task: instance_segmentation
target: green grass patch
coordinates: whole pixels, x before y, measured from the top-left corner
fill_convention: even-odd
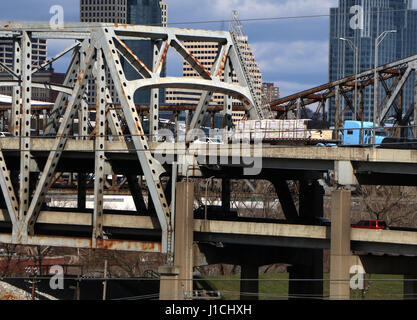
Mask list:
[[[353,300],[403,300],[403,276],[399,275],[371,275],[367,274],[365,277],[365,290],[350,290],[350,298]],[[287,272],[281,274],[261,274],[259,277],[259,300],[288,300],[289,276]],[[223,300],[240,300],[240,275],[227,275],[225,276],[207,276],[203,277],[212,288],[221,292]],[[329,299],[330,287],[329,274],[324,274],[323,291],[324,299]]]

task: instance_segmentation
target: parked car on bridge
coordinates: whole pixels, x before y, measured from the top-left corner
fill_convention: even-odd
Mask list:
[[[350,226],[353,228],[372,229],[380,230],[384,230],[389,229],[385,221],[381,220],[361,220],[357,223]]]

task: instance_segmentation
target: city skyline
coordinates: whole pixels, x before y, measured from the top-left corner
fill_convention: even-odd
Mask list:
[[[411,2],[410,0],[360,0],[339,0],[338,7],[331,9],[329,48],[329,83],[355,74],[355,68],[358,73],[375,68],[375,38],[381,39],[378,48],[378,57],[376,61],[378,66],[413,55],[417,53],[417,42],[412,40],[415,35],[417,22],[417,10],[409,10]],[[363,91],[364,120],[373,122],[374,94],[374,87],[369,87]],[[413,101],[414,92],[412,76],[406,83],[403,97],[404,109],[408,110]],[[352,10],[359,13],[356,8],[360,4],[363,11],[363,19],[356,20],[347,14]],[[329,121],[334,124],[335,100],[331,98],[329,106]],[[346,119],[354,119],[353,113],[349,110],[346,114]],[[385,93],[381,86],[378,91],[381,98]],[[355,106],[354,94],[349,96]],[[346,102],[343,98],[341,108],[345,108]],[[359,107],[356,113],[359,117]]]
[[[328,68],[329,14],[330,8],[337,6],[338,0],[325,0],[319,2],[315,0],[280,0],[276,1],[262,0],[255,2],[246,0],[214,1],[203,0],[199,1],[199,6],[194,10],[185,10],[192,7],[194,2],[190,0],[168,1],[169,7],[169,26],[201,29],[228,30],[228,22],[231,18],[232,10],[238,10],[253,51],[262,73],[264,82],[271,82],[280,87],[281,97],[317,86],[328,82]],[[1,20],[14,20],[49,21],[52,15],[48,12],[52,5],[61,5],[64,9],[66,22],[76,22],[80,21],[79,10],[79,0],[64,1],[60,0],[42,0],[35,3],[28,0],[18,0],[18,4],[34,10],[15,10],[16,2],[4,4],[0,17]],[[66,41],[55,41],[48,44],[48,56],[52,56],[67,46]],[[182,68],[181,63],[173,63],[169,60],[167,68],[168,75],[181,75]],[[308,18],[294,18],[258,21],[245,21],[249,19],[287,17],[310,16],[316,15],[320,17]],[[65,66],[57,63],[54,68],[59,72],[64,72]],[[190,23],[188,22],[219,21],[215,23]],[[416,1],[413,1],[413,8],[417,7]]]

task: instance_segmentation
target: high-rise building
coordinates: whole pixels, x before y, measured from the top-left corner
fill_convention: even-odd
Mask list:
[[[127,23],[127,0],[80,0],[80,22],[85,22],[117,23]],[[96,104],[96,89],[94,80],[88,80],[88,103],[92,105]],[[109,71],[107,69],[107,84],[113,103],[119,104],[119,100],[113,82],[110,77]]]
[[[147,25],[161,27],[166,27],[167,21],[168,3],[158,0],[127,0],[127,23],[137,25]],[[151,40],[134,40],[130,41],[126,41],[126,43],[136,56],[138,56],[145,65],[152,70],[153,58],[153,44]],[[150,105],[150,90],[142,90],[136,92],[134,96],[134,100],[136,104]],[[132,68],[128,62],[123,61],[123,64],[126,76],[128,80],[135,79],[138,77],[138,73]],[[160,103],[165,102],[165,89],[160,89],[159,98]],[[162,77],[166,76],[166,64],[165,62],[161,75]]]
[[[275,87],[274,83],[263,83],[262,86],[262,103],[263,105],[268,104],[278,99],[279,99],[280,95],[279,88],[277,87]]]
[[[47,59],[47,42],[43,39],[32,39],[32,65],[35,67],[40,67]],[[13,70],[14,52],[14,45],[12,40],[0,40],[0,62],[9,68]],[[51,65],[50,65],[48,69],[42,68],[33,75],[32,81],[40,82],[44,83],[49,82],[59,83],[61,75],[55,73]],[[32,93],[32,100],[49,101],[53,99],[55,92],[51,90],[42,88],[33,88]],[[11,96],[13,87],[8,86],[0,87],[0,94]],[[5,80],[12,79],[12,76],[1,67],[0,68],[0,79]]]
[[[40,83],[46,83],[63,84],[65,77],[65,73],[56,73],[51,65],[47,69],[45,68],[40,70],[33,74],[32,81]],[[46,102],[55,102],[58,92],[53,90],[50,90],[46,88],[36,88],[36,87],[32,89],[32,99],[34,100]],[[0,94],[10,96],[12,96],[12,87],[4,86],[0,88]],[[5,81],[12,77],[6,72],[0,72],[0,80]]]
[[[188,52],[192,54],[207,70],[211,69],[217,56],[218,50],[218,44],[213,42],[197,42],[185,41],[184,46]],[[241,51],[247,64],[247,67],[253,82],[255,88],[257,99],[261,102],[262,94],[262,75],[248,42],[247,36],[239,37],[240,43]],[[167,90],[166,97],[166,103],[171,104],[184,104],[195,105],[199,102],[202,91],[185,89],[177,90],[179,89],[174,90]],[[199,77],[199,75],[191,66],[188,62],[183,61],[182,76],[185,77]],[[224,104],[224,94],[214,94],[210,102],[210,106],[218,106]],[[234,100],[232,105],[242,105],[239,100]],[[236,74],[233,74],[233,82],[237,82]],[[244,113],[245,112],[241,112],[243,117]],[[222,78],[224,77],[224,72]]]
[[[127,23],[127,0],[80,0],[80,16],[81,22],[92,22],[115,23]]]
[[[166,1],[152,0],[80,0],[80,16],[81,22],[91,22],[114,23],[160,26],[166,27],[168,16],[168,5]],[[134,40],[125,42],[137,57],[138,56],[151,70],[152,62],[152,52],[150,40]],[[150,90],[144,90],[135,93],[134,100],[136,104],[141,104],[148,105],[150,101]],[[128,80],[137,79],[140,75],[122,58],[123,67]],[[89,104],[95,104],[95,92],[94,83],[89,83]],[[114,103],[119,103],[112,81],[108,80],[108,84]],[[160,101],[165,101],[164,90],[160,91]],[[166,76],[166,68],[164,67],[161,75]]]
[[[412,9],[412,0],[339,0],[339,8],[330,8],[329,78],[330,82],[350,76],[355,74],[355,65],[359,72],[374,69],[375,51],[375,39],[385,31],[396,30],[398,33],[389,33],[378,47],[378,66],[417,54],[417,40],[416,36],[417,24],[417,11]],[[373,87],[369,86],[364,92],[364,121],[373,121]],[[408,108],[413,102],[413,75],[407,82],[403,91],[404,110]],[[334,97],[329,103],[328,116],[330,122],[334,125],[335,107]],[[344,38],[352,41],[358,52],[358,65],[356,66],[354,50],[348,42],[339,39]],[[345,120],[353,118],[353,113],[350,111],[345,114]],[[341,99],[342,109],[346,104],[345,100]],[[353,104],[353,92],[349,96]],[[384,89],[380,86],[381,97]]]
[[[37,67],[43,64],[47,59],[47,44],[46,40],[42,39],[32,39],[32,60],[33,66]],[[0,62],[4,64],[9,68],[13,69],[13,64],[14,48],[13,41],[9,40],[0,40]],[[0,69],[1,71],[1,66]]]
[[[168,23],[168,2],[164,1],[160,1],[161,10],[162,14],[162,25],[163,27],[167,27]]]

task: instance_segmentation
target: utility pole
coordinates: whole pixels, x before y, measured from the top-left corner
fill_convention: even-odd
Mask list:
[[[34,300],[35,300],[36,294],[36,277],[34,274],[32,281],[32,292],[31,299]]]
[[[107,260],[105,260],[104,269],[104,274],[103,291],[103,300],[106,300],[107,283]]]
[[[372,140],[373,148],[377,147],[376,146],[376,129],[377,123],[379,126],[378,111],[378,93],[379,75],[377,71],[378,63],[378,55],[379,57],[378,47],[387,35],[387,34],[391,33],[395,33],[398,31],[394,30],[388,30],[390,31],[385,31],[378,36],[375,40],[375,47],[374,54],[375,52],[374,63],[374,99],[373,122],[373,131]]]
[[[354,52],[354,69],[355,77],[354,104],[354,113],[353,120],[356,121],[357,119],[357,113],[358,109],[357,105],[358,99],[358,82],[359,62],[359,58],[358,60],[359,54],[358,45],[355,44],[352,40],[345,38],[341,38],[339,39],[346,42],[350,45]],[[360,137],[359,142],[361,144],[363,144],[363,114],[361,114],[361,128],[359,133]]]

